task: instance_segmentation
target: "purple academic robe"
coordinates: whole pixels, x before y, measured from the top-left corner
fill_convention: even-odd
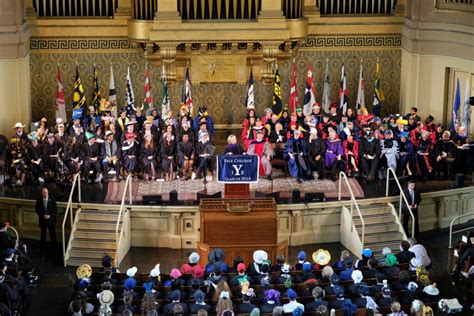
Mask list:
[[[335,139],[332,143],[328,138],[326,141],[327,150],[326,148],[325,158],[325,162],[327,167],[331,166],[338,155],[344,156],[344,152],[343,148],[342,143],[339,139]]]

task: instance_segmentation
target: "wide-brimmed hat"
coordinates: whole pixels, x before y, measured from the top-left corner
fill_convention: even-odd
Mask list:
[[[264,262],[262,261],[268,260],[268,253],[263,250],[258,250],[254,252],[253,257],[254,262],[258,264],[262,264]]]
[[[328,250],[320,249],[316,250],[318,251],[313,252],[312,257],[313,261],[319,265],[326,265],[330,262],[331,258],[331,256]]]
[[[107,130],[105,134],[106,138],[107,137],[114,134],[115,133],[110,130]]]
[[[100,293],[98,298],[101,305],[112,305],[112,304],[114,301],[114,295],[112,291],[108,290],[105,290]]]
[[[432,285],[425,286],[423,290],[423,292],[429,295],[430,295],[434,296],[439,295],[439,290],[436,286],[436,284],[430,284]]]
[[[19,128],[23,128],[26,126],[20,122],[16,122],[18,123],[15,123],[14,128],[13,126],[14,129]]]
[[[78,278],[79,279],[90,278],[90,277],[92,274],[92,269],[90,265],[88,264],[81,264],[76,270],[76,275]]]

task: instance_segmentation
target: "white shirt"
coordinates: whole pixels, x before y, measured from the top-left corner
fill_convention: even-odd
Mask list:
[[[300,303],[298,303],[295,299],[294,301],[290,301],[289,303],[283,305],[283,309],[284,313],[292,313],[297,307],[301,308],[303,312],[304,310],[304,305]]]
[[[431,264],[431,261],[424,246],[420,244],[416,244],[409,248],[409,251],[413,252],[416,256],[410,260],[410,265],[413,269],[419,266],[423,266],[425,267]]]

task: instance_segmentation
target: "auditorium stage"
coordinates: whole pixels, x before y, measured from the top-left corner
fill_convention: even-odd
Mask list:
[[[214,180],[204,184],[202,179],[190,180],[156,181],[152,182],[134,179],[132,187],[133,197],[136,204],[141,204],[143,195],[161,195],[164,204],[169,204],[169,191],[176,190],[178,194],[178,205],[191,205],[196,203],[198,193],[210,195],[223,190],[225,185]],[[252,184],[250,188],[253,197],[258,192],[268,193],[280,192],[280,204],[292,203],[293,190],[298,189],[303,202],[305,193],[324,192],[327,201],[336,200],[338,196],[338,181],[324,180],[314,180],[306,181],[300,184],[293,178],[277,172],[272,181],[262,177],[257,184]],[[95,203],[120,204],[125,181],[118,182],[86,184],[82,181],[82,202]],[[349,182],[357,199],[381,197],[385,196],[385,180],[368,181],[362,178],[350,178]],[[0,197],[6,197],[24,199],[34,199],[40,195],[40,188],[36,186],[10,187],[6,185],[0,185]],[[417,186],[421,193],[453,189],[454,181],[443,181],[433,180],[431,181],[418,181]],[[52,182],[47,184],[51,193],[59,201],[68,201],[70,186]],[[343,182],[341,191],[342,199],[349,199],[349,193],[345,184]],[[398,194],[395,182],[390,185],[390,195]],[[473,180],[465,180],[465,186],[474,186]],[[399,178],[403,187],[408,178]]]

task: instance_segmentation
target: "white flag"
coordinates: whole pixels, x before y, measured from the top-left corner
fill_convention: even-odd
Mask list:
[[[117,110],[117,102],[115,84],[113,69],[112,62],[110,65],[110,73],[109,92],[109,108],[110,106],[112,116],[116,118],[118,117]]]
[[[466,81],[466,87],[464,105],[463,109],[462,126],[465,127],[468,134],[470,133],[471,113],[471,107],[469,103],[470,89],[470,85],[469,78],[467,78]]]
[[[127,68],[126,84],[127,92],[127,115],[131,115],[132,113],[135,109],[135,100],[133,88],[131,80],[130,69],[129,65]]]

